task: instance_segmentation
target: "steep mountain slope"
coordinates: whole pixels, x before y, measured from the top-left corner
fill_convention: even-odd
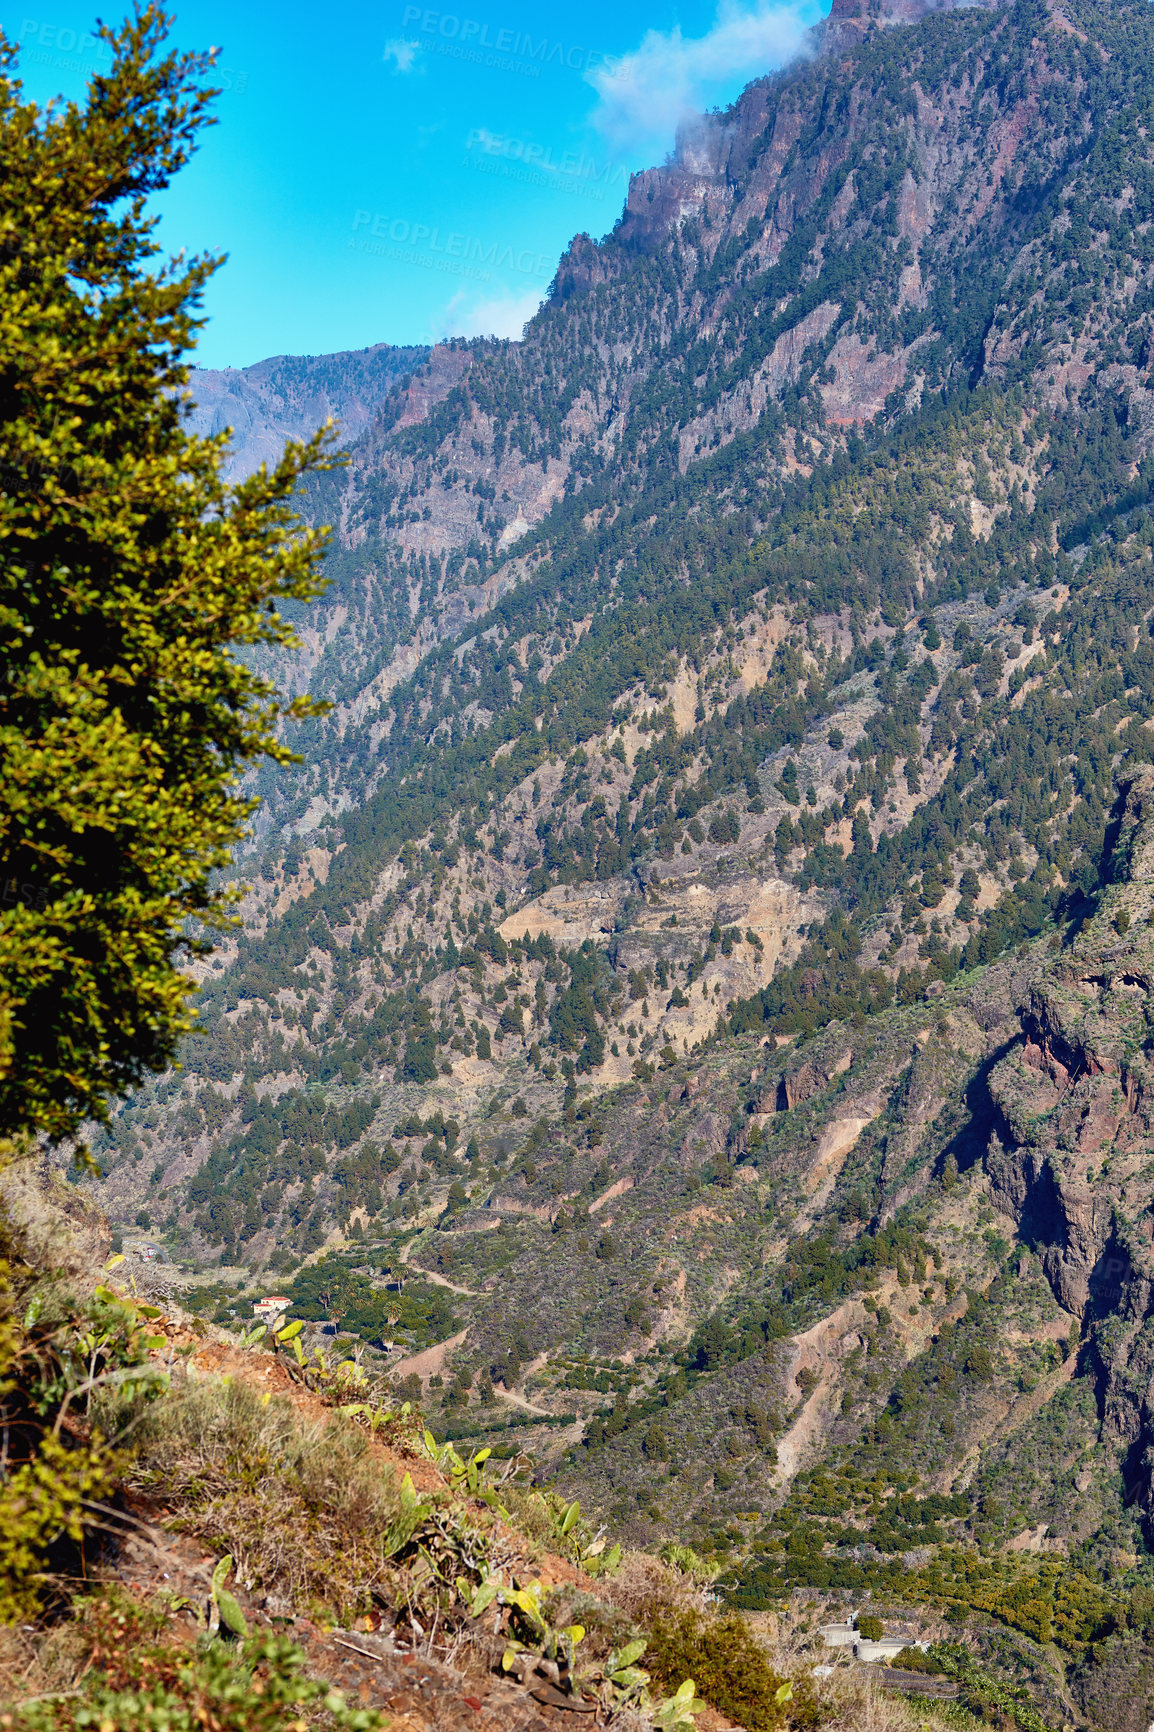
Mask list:
[[[335,605],[357,612],[334,639],[322,682],[339,707],[317,753],[360,798],[374,784],[373,761],[394,681],[436,637],[457,635],[511,584],[535,576],[509,628],[515,640],[554,628],[558,593],[571,626],[610,600],[615,612],[643,583],[645,598],[727,558],[782,508],[782,488],[815,458],[845,452],[847,430],[980,382],[1032,382],[1042,403],[1061,409],[1092,371],[1100,390],[1123,392],[1135,432],[1151,420],[1144,302],[1130,303],[1145,275],[1141,215],[1127,203],[1130,174],[1142,185],[1140,43],[1109,57],[1059,17],[1020,11],[938,14],[911,31],[873,30],[858,50],[842,54],[843,23],[817,62],[753,87],[732,112],[700,123],[672,167],[635,178],[622,222],[602,246],[580,236],[560,266],[552,298],[520,345],[460,344],[439,350],[366,441],[350,476],[330,481],[317,508],[344,521],[352,581],[338,585]],[[862,550],[875,587],[896,550],[874,543]],[[919,574],[898,560],[888,584],[908,603]],[[1142,14],[1114,15],[1096,31],[1139,31]],[[1117,219],[1124,211],[1138,243],[1117,245]]]
[[[886,22],[841,8],[812,56],[685,133],[674,163],[637,178],[612,236],[574,241],[523,344],[448,344],[391,389],[342,472],[318,479],[307,508],[336,526],[331,588],[286,679],[334,703],[300,733],[301,773],[265,777],[243,929],[204,971],[203,1032],[174,1072],[121,1112],[103,1157],[114,1207],[200,1261],[220,1258],[223,1316],[242,1267],[278,1270],[299,1306],[404,1354],[395,1370],[465,1436],[517,1425],[595,1505],[648,1542],[676,1530],[730,1566],[729,1587],[751,1605],[794,1591],[853,1591],[993,1618],[1054,1714],[1102,1723],[1143,1654],[1149,1513],[1144,960],[1154,617],[1154,169],[1151,140],[1154,21],[1146,4],[1021,4]]]

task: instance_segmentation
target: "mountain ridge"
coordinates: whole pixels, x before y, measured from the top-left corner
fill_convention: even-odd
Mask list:
[[[240,368],[191,369],[188,394],[191,399],[188,416],[189,430],[206,437],[230,430],[229,453],[221,474],[231,484],[244,479],[262,463],[275,464],[287,439],[306,439],[330,417],[339,422],[342,439],[351,443],[363,434],[393,383],[427,360],[428,347],[378,344],[365,349],[322,356],[274,356]]]

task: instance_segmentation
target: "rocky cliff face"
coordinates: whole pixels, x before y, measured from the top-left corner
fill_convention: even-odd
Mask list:
[[[1024,1242],[1036,1248],[1060,1304],[1081,1318],[1108,1434],[1128,1446],[1129,1493],[1154,1515],[1154,1165],[1154,1070],[1151,1066],[1154,968],[1154,773],[1146,769],[1127,783],[1113,854],[1113,876],[1096,914],[1032,987],[1021,1014],[1022,1034],[992,1068],[988,1084],[999,1115],[985,1161],[995,1196]]]
[[[794,1034],[917,996],[1061,914],[1101,846],[1115,763],[1142,743],[1134,725],[1154,674],[1139,619],[1152,603],[1146,509],[1151,223],[1140,18],[1124,6],[1078,20],[1027,4],[1011,10],[940,10],[900,27],[845,9],[815,59],[752,86],[732,109],[687,132],[671,165],[636,179],[619,226],[603,245],[578,237],[523,344],[447,344],[424,356],[384,348],[199,380],[206,426],[229,393],[250,417],[242,455],[330,403],[368,423],[348,472],[320,477],[307,503],[336,527],[330,596],[303,625],[304,652],[283,676],[333,705],[300,735],[301,775],[264,774],[247,928],[204,979],[207,1041],[179,1084],[180,1151],[154,1123],[118,1172],[125,1207],[142,1208],[157,1162],[175,1190],[203,1160],[241,1150],[257,1099],[317,1083],[366,1093],[378,1146],[430,1089],[462,1126],[505,1087],[549,1111],[563,1092],[562,1057],[599,1089],[623,1087],[724,1033]],[[283,1234],[323,1235],[339,1190],[282,1197],[239,1176],[236,1207],[222,1179],[210,1208],[176,1209],[197,1242],[270,1252]],[[1040,1033],[1025,1070],[1043,1103],[1064,1049]],[[1106,1082],[1079,1136],[1114,1135]],[[887,1155],[886,1183],[909,1159],[898,1138]]]

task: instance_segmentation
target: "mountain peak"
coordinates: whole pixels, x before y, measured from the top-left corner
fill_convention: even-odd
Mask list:
[[[884,27],[897,24],[914,24],[931,15],[964,7],[994,10],[1003,0],[833,0],[829,14],[816,33],[820,37],[837,32],[847,26],[863,31],[873,25]]]

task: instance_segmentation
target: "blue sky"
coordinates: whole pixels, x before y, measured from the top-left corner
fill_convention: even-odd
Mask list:
[[[321,353],[379,342],[425,342],[455,334],[516,335],[547,290],[559,255],[575,232],[603,235],[619,215],[631,172],[664,160],[681,114],[730,102],[750,79],[789,58],[805,29],[828,7],[813,0],[648,0],[598,0],[577,8],[534,0],[463,0],[457,12],[393,0],[331,0],[325,8],[287,0],[278,6],[189,0],[175,5],[174,40],[184,47],[218,45],[219,125],[206,134],[200,154],[163,198],[162,240],[169,249],[220,250],[230,255],[205,299],[209,320],[196,354],[202,366],[240,366],[277,353]],[[63,0],[22,0],[21,11],[0,0],[3,33],[21,44],[21,74],[30,97],[81,96],[86,76],[104,57],[90,34],[97,11],[114,19],[115,9]]]

